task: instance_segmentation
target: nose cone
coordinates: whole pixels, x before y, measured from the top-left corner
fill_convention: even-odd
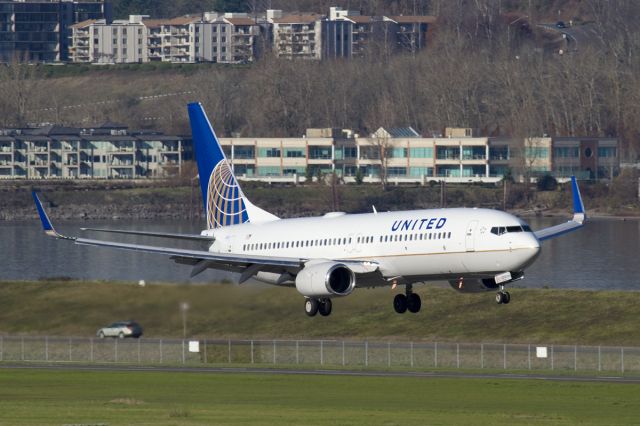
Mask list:
[[[528,257],[527,266],[531,265],[533,263],[540,253],[540,243],[533,233],[527,233],[523,235],[524,242],[524,246],[526,249]]]

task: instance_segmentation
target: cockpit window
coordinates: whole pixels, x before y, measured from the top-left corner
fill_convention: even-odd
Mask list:
[[[503,227],[505,226],[497,227],[492,227],[491,229],[491,233],[492,233],[499,236],[506,233],[527,232],[532,232],[530,227],[526,225],[521,225],[523,226],[511,226]]]
[[[492,227],[491,229],[491,233],[492,233],[499,236],[507,232],[505,227]]]

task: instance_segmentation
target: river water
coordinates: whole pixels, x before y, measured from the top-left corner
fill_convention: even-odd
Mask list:
[[[208,270],[193,279],[189,279],[190,267],[176,264],[166,256],[137,253],[103,248],[79,246],[69,242],[56,240],[45,236],[38,221],[19,222],[0,222],[0,280],[18,279],[25,280],[59,277],[68,277],[81,279],[168,282],[213,282],[224,278],[233,279],[233,274]],[[543,243],[541,254],[533,266],[526,270],[524,280],[519,282],[518,286],[536,288],[545,286],[556,288],[640,290],[640,280],[637,273],[640,266],[640,220],[623,220],[596,219],[589,221],[587,226],[583,229]],[[120,221],[62,222],[55,224],[59,232],[79,236],[79,228],[83,226],[188,233],[199,233],[202,223],[193,222],[134,220]],[[187,248],[205,248],[202,243],[178,242],[155,238],[123,236],[91,233],[85,236],[146,244],[165,245]],[[532,228],[537,229],[563,222],[564,218],[536,218],[528,221]]]

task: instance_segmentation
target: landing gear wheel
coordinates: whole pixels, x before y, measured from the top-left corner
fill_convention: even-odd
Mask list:
[[[321,301],[320,300],[319,304],[318,308],[319,312],[322,316],[328,316],[331,314],[332,310],[332,303],[331,299],[325,299]]]
[[[407,297],[407,306],[408,310],[412,313],[416,313],[420,311],[421,307],[421,299],[419,295],[414,293],[410,293]]]
[[[304,309],[305,307],[305,312],[308,316],[312,317],[316,315],[319,309],[319,303],[317,299],[314,299],[308,298],[305,301]]]
[[[501,292],[496,293],[496,297],[495,299],[497,304],[508,304],[510,301],[510,295],[508,292],[504,291],[499,291]]]
[[[393,306],[395,311],[400,314],[405,313],[407,309],[407,298],[408,297],[403,294],[397,294],[394,298],[393,302]]]
[[[124,337],[125,337],[123,332],[121,332],[118,334],[118,338],[120,339],[124,339]]]
[[[104,339],[105,337],[105,335],[103,331],[100,331],[98,336],[100,339]]]

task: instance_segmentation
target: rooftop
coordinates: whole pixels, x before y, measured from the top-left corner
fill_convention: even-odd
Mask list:
[[[388,18],[393,21],[399,24],[419,23],[423,23],[432,24],[436,22],[437,18],[433,16],[424,16],[409,15],[405,16],[389,16]]]
[[[324,17],[324,15],[317,14],[311,13],[313,14],[293,14],[282,17],[283,18],[274,19],[274,23],[279,24],[309,24],[314,22]]]

